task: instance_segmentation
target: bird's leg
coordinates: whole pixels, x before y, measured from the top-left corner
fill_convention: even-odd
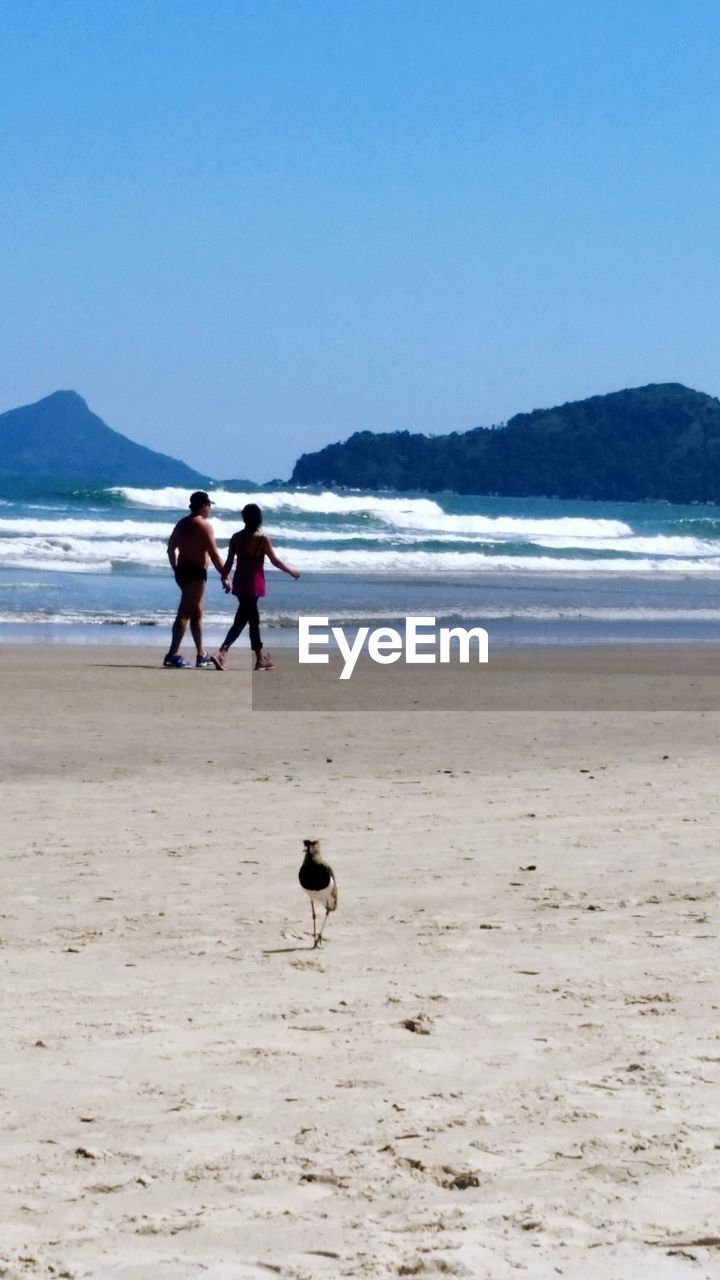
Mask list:
[[[318,934],[317,939],[316,946],[322,941],[322,934],[326,923],[328,918],[329,912],[326,907],[326,913],[322,925]]]
[[[313,926],[313,947],[317,946],[316,927],[316,916],[314,904],[313,900],[311,898],[311,906]]]

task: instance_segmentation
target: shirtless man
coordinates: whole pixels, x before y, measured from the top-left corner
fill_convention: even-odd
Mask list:
[[[163,667],[184,668],[191,666],[178,652],[188,624],[197,650],[196,667],[221,669],[218,663],[203,651],[202,634],[203,599],[209,559],[222,576],[223,565],[208,518],[212,503],[206,491],[197,491],[190,496],[190,514],[177,523],[168,542],[167,553],[177,584],[181,590],[181,597],[172,632],[171,646],[164,659]]]

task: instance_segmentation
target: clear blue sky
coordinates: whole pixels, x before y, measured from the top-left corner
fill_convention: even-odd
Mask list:
[[[0,410],[32,401],[58,388],[74,388],[112,427],[216,476],[286,477],[297,454],[363,429],[441,432],[500,422],[516,412],[647,382],[673,380],[720,395],[720,6],[716,0],[198,0],[0,0],[1,325]]]

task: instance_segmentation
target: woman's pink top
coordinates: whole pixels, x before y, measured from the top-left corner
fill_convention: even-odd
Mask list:
[[[247,596],[256,597],[263,597],[266,593],[266,588],[263,564],[265,552],[263,551],[258,554],[252,555],[246,555],[238,554],[237,567],[233,576],[232,594],[239,598]]]

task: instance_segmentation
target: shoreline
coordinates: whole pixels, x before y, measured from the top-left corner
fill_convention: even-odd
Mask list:
[[[664,646],[707,647],[720,644],[720,610],[717,618],[670,620],[662,622],[655,618],[626,621],[568,617],[549,620],[538,620],[514,617],[500,619],[484,616],[445,617],[438,614],[438,625],[483,626],[488,632],[491,653],[516,648],[552,649],[557,648]],[[19,645],[61,647],[168,648],[173,619],[146,622],[106,620],[83,623],[48,621],[16,622],[0,618],[0,649]],[[269,646],[287,651],[297,650],[298,636],[297,626],[276,626],[261,617],[261,628]],[[221,622],[209,620],[203,627],[206,649],[213,650],[218,647],[232,619],[232,614]],[[370,615],[364,623],[341,622],[348,637],[353,640],[360,625],[401,627],[405,616],[385,618],[381,613],[377,619]],[[189,631],[182,648],[189,654],[192,648]],[[244,634],[236,644],[236,650],[248,646]],[[335,615],[329,614],[331,626]]]

